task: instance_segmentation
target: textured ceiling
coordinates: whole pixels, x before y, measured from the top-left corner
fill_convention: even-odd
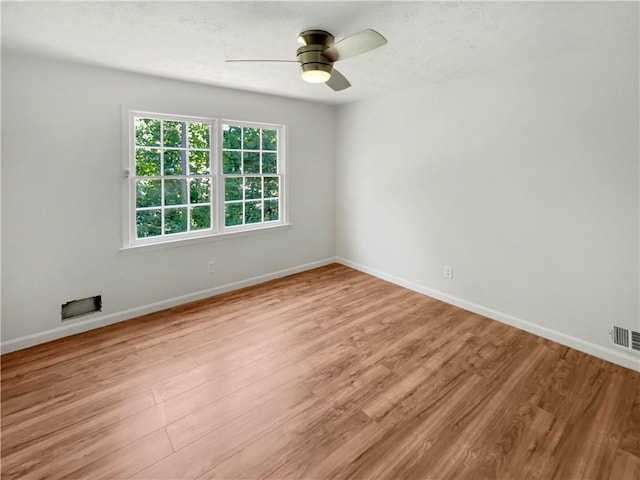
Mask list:
[[[582,2],[556,3],[526,2],[244,2],[3,2],[2,7],[2,50],[61,58],[167,77],[335,104],[364,99],[380,93],[412,88],[594,48],[601,45],[627,44],[638,40],[638,3]],[[338,39],[366,28],[373,28],[388,38],[389,44],[364,55],[339,62],[335,65],[354,85],[343,92],[334,92],[324,85],[307,84],[300,79],[297,64],[225,64],[224,59],[243,58],[270,58],[295,59],[297,33],[307,28],[321,28],[332,32]]]

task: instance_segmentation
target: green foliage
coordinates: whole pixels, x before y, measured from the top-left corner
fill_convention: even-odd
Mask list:
[[[168,121],[163,121],[163,143],[165,147],[185,147],[185,139],[183,134],[186,126],[184,122]]]
[[[265,150],[273,151],[277,150],[278,144],[278,139],[277,130],[235,126],[231,125],[223,125],[223,148],[226,149]]]
[[[264,198],[273,198],[279,196],[279,177],[264,177]]]
[[[162,226],[161,223],[161,210],[145,210],[136,212],[136,221],[137,237],[142,238],[160,235]]]
[[[135,117],[135,124],[136,146],[160,146],[160,133],[161,121],[154,119]]]
[[[160,176],[160,150],[154,149],[136,148],[136,176]]]
[[[187,231],[187,207],[181,208],[169,208],[165,210],[165,234],[179,233]]]
[[[245,177],[243,182],[243,178],[239,177],[225,178],[225,200],[233,203],[227,203],[225,207],[225,225],[230,226],[262,222],[263,218],[262,211],[264,207],[264,221],[279,221],[279,181],[278,177],[255,177]],[[268,200],[260,201],[264,198],[273,198]],[[243,190],[245,202],[243,206]]]
[[[225,178],[225,201],[242,200],[243,198],[243,194],[242,190],[243,186],[243,179],[238,177],[234,177],[230,178]]]
[[[257,223],[262,221],[262,202],[256,202],[253,201],[245,203],[245,223]]]
[[[256,152],[243,152],[243,173],[247,174],[248,173],[260,173],[260,153]]]
[[[262,150],[277,150],[277,130],[268,130],[262,129]]]
[[[262,173],[277,173],[277,153],[270,153],[262,152]]]
[[[262,181],[261,177],[246,177],[245,180],[245,199],[258,199],[262,198]]]
[[[209,174],[209,168],[210,164],[209,153],[208,151],[189,151],[189,170],[191,175],[205,175]]]
[[[207,229],[211,227],[211,210],[209,205],[204,205],[202,206],[195,206],[191,208],[191,230],[196,230]]]
[[[243,130],[243,149],[248,150],[260,150],[260,129],[254,128],[249,128],[245,127]]]
[[[210,178],[197,178],[190,180],[190,201],[192,204],[199,203],[206,203],[210,202],[211,197],[210,193],[211,191]]]
[[[189,148],[209,148],[210,134],[210,125],[206,123],[188,123]]]
[[[243,222],[243,205],[240,201],[239,203],[229,203],[225,204],[225,225],[228,226],[241,225]]]
[[[164,186],[165,192],[165,205],[178,205],[186,203],[186,195],[187,189],[186,179],[170,179],[168,180],[164,180],[165,184]]]
[[[136,207],[140,208],[157,206],[161,206],[161,180],[136,180]]]
[[[237,126],[223,125],[223,149],[241,149],[241,142],[242,128]]]
[[[235,152],[223,151],[223,174],[241,174],[241,156],[240,152]]]
[[[279,219],[279,204],[278,200],[264,200],[264,221],[275,221]]]
[[[179,150],[164,150],[164,175],[183,175],[183,166],[185,159],[186,152]]]

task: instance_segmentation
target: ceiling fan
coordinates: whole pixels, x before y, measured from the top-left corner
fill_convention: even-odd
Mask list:
[[[351,86],[350,82],[339,72],[333,68],[334,62],[362,54],[382,46],[387,43],[386,38],[374,30],[367,29],[347,37],[337,42],[332,34],[323,30],[312,29],[301,32],[298,36],[298,42],[302,45],[297,50],[297,60],[226,60],[226,62],[269,62],[300,63],[301,76],[304,81],[311,83],[325,83],[335,91],[343,90]]]

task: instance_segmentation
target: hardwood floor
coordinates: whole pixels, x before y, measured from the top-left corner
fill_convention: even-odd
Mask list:
[[[343,478],[364,479],[640,479],[640,374],[338,265],[328,266],[2,356],[1,437],[2,479],[149,479],[172,478],[227,479],[243,478],[299,479]]]

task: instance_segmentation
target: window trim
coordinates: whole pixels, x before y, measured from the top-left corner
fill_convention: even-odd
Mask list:
[[[123,139],[122,150],[122,242],[121,251],[151,248],[164,248],[182,246],[210,240],[242,236],[247,234],[258,233],[289,226],[287,164],[286,153],[288,149],[286,134],[287,125],[225,119],[218,117],[205,117],[196,115],[166,114],[123,106],[122,111]],[[164,120],[186,122],[205,122],[211,124],[210,143],[210,171],[207,177],[211,179],[212,193],[210,202],[212,219],[210,229],[186,232],[142,238],[137,238],[136,218],[135,147],[135,137],[134,130],[136,117],[153,118]],[[252,128],[273,129],[278,131],[278,144],[277,149],[278,173],[273,175],[280,177],[279,190],[279,220],[225,227],[224,176],[222,172],[223,128],[225,124]]]

